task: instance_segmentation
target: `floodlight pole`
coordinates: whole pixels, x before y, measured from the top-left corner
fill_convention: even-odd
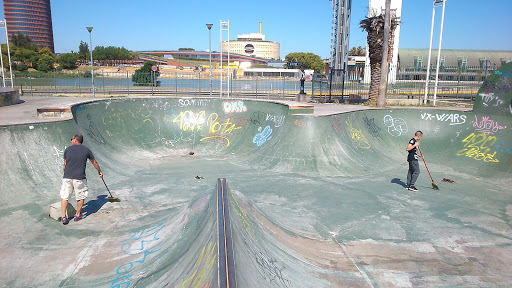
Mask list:
[[[434,89],[433,105],[435,105],[437,92],[438,78],[440,59],[441,46],[443,29],[444,22],[445,4],[446,0],[433,0],[433,8],[432,17],[431,32],[429,49],[428,58],[427,69],[427,73],[425,83],[424,104],[427,103],[429,83],[430,71],[431,56],[434,25],[434,21],[435,15],[436,4],[442,2],[443,4],[442,16],[440,32],[440,36],[438,52],[436,72],[436,77]]]
[[[433,33],[434,27],[435,7],[436,9],[435,5],[436,1],[434,0],[433,6],[432,17],[431,27],[430,42],[428,56],[427,71],[425,83],[424,103],[425,104],[427,103],[429,79],[430,75],[431,52],[432,48]]]
[[[223,87],[223,64],[223,56],[222,52],[223,52],[222,46],[223,40],[222,42],[223,36],[223,30],[227,30],[228,34],[228,38],[227,42],[228,46],[228,76],[228,99],[229,97],[229,88],[230,83],[229,76],[229,67],[230,55],[229,28],[229,20],[227,21],[222,21],[221,19],[220,24],[220,47],[221,45],[220,58],[221,71],[220,80],[220,93],[219,97],[222,97]]]
[[[443,2],[442,17],[441,22],[440,33],[439,44],[437,61],[436,74],[435,84],[433,102],[434,107],[436,104],[436,98],[438,86],[438,79],[440,59],[441,49],[442,43],[443,27],[444,23],[445,7],[446,0],[437,0]]]
[[[92,88],[92,93],[93,97],[95,97],[95,93],[94,78],[93,63],[92,46],[92,38],[91,33],[93,29],[93,27],[86,27],[90,35],[90,50],[91,66],[91,70]]]
[[[206,24],[207,27],[209,31],[209,67],[210,71],[209,75],[210,81],[210,97],[212,97],[212,70],[211,53],[211,29],[213,25],[214,24]]]

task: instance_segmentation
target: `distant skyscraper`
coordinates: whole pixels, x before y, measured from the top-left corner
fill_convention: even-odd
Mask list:
[[[50,0],[26,0],[22,1],[18,0],[3,0],[4,6],[4,12],[7,24],[9,39],[11,39],[13,35],[20,33],[29,36],[33,42],[41,46],[49,48],[54,53],[54,46],[52,22]]]

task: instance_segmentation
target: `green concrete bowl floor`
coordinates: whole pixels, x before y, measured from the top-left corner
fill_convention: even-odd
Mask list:
[[[237,287],[504,287],[512,285],[512,178],[512,116],[506,109],[494,110],[481,103],[479,112],[420,109],[366,110],[327,116],[290,115],[287,106],[275,103],[244,100],[157,98],[104,100],[72,106],[73,119],[61,122],[0,127],[0,271],[0,287],[219,287],[216,185],[218,178],[226,178],[229,186],[229,205]],[[59,201],[64,149],[70,145],[70,136],[81,132],[102,168],[113,196],[122,199],[119,203],[108,203],[106,188],[90,163],[87,170],[90,193],[84,208],[85,219],[65,226],[47,216],[50,204]],[[405,147],[416,130],[424,131],[421,147],[435,182],[441,190],[434,190],[422,161],[417,193],[405,189],[407,167]],[[451,179],[454,183],[442,182],[443,178]]]

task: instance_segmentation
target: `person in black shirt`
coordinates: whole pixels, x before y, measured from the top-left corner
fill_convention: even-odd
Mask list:
[[[415,132],[415,136],[410,140],[406,149],[408,151],[408,155],[407,160],[409,164],[409,168],[407,176],[407,184],[406,189],[413,191],[419,191],[414,185],[420,173],[418,159],[418,152],[419,142],[422,137],[423,133],[419,130]]]
[[[64,225],[68,224],[69,220],[66,213],[69,197],[74,190],[77,203],[77,207],[75,217],[75,221],[78,221],[82,219],[82,215],[81,210],[84,203],[84,199],[88,196],[88,189],[85,171],[86,167],[87,159],[89,159],[98,172],[100,177],[103,178],[103,174],[90,149],[82,145],[83,141],[83,135],[77,134],[71,138],[72,146],[67,147],[64,152],[64,167],[63,165],[64,174],[61,189],[60,191],[62,215],[61,220]]]

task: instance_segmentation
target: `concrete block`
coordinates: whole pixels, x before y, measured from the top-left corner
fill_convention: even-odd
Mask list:
[[[58,221],[61,219],[58,219],[62,216],[61,209],[61,203],[60,201],[50,205],[50,210],[49,217],[50,217]],[[71,219],[76,213],[76,211],[74,207],[71,203],[68,202],[67,211],[68,218]]]

